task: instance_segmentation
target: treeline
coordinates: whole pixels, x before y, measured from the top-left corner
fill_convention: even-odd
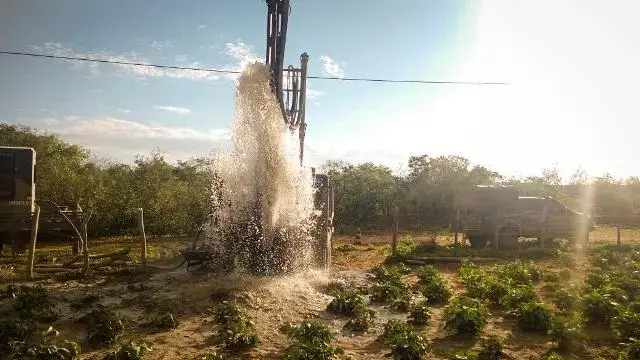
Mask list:
[[[446,156],[432,157],[422,155],[409,157],[407,171],[400,175],[387,167],[370,163],[354,165],[330,160],[319,169],[330,174],[335,188],[335,225],[338,232],[352,232],[359,228],[363,230],[387,230],[391,228],[395,212],[403,230],[421,230],[448,227],[453,206],[454,191],[459,188],[480,184],[512,184],[520,190],[521,195],[538,196],[553,196],[579,212],[589,207],[597,223],[606,224],[640,225],[635,219],[640,212],[640,179],[636,177],[620,180],[607,175],[590,179],[581,171],[576,172],[568,184],[563,184],[557,169],[545,169],[541,175],[522,178],[508,178],[481,165],[472,165],[469,160],[459,156]],[[145,228],[151,234],[192,234],[203,221],[210,210],[210,198],[212,169],[207,159],[202,158],[170,163],[158,152],[145,156],[138,156],[132,164],[124,164],[96,158],[85,148],[64,142],[57,136],[39,132],[28,127],[0,124],[0,145],[33,147],[37,152],[37,172],[36,189],[37,199],[48,199],[61,204],[78,204],[86,211],[93,211],[89,229],[92,235],[117,235],[136,231],[135,209],[140,207],[145,210]]]
[[[55,135],[44,134],[28,127],[0,124],[0,145],[33,147],[37,153],[36,199],[48,199],[60,204],[78,204],[86,211],[93,211],[88,230],[93,235],[120,235],[136,231],[136,209],[142,207],[145,212],[145,230],[152,234],[190,234],[203,222],[209,210],[210,172],[206,159],[195,159],[171,164],[159,153],[155,152],[147,156],[138,156],[133,164],[123,164],[95,158],[87,149],[76,145],[68,144]]]

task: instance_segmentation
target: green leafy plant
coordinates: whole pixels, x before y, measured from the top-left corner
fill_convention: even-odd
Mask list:
[[[461,281],[466,287],[468,297],[479,298],[481,299],[485,297],[487,290],[487,283],[489,280],[489,275],[480,267],[470,263],[463,263],[459,269],[458,273]]]
[[[622,306],[610,297],[602,294],[595,290],[593,290],[583,296],[581,302],[583,316],[588,324],[598,324],[607,326],[611,324],[612,319],[617,316],[622,312],[623,308]]]
[[[606,274],[599,272],[593,272],[589,274],[586,277],[584,281],[592,290],[596,290],[606,285],[611,283],[611,281],[610,277]]]
[[[33,286],[28,286],[24,285],[19,287],[14,294],[15,300],[13,307],[14,310],[19,317],[25,319],[32,319],[36,321],[49,322],[55,321],[58,317],[58,315],[55,310],[56,304],[45,289],[41,285]]]
[[[512,262],[505,264],[498,268],[498,273],[500,278],[509,282],[513,284],[520,285],[528,285],[532,283],[533,279],[532,272],[533,266],[517,260]]]
[[[223,360],[227,359],[221,354],[215,353],[207,353],[209,354],[199,355],[191,358],[188,360]]]
[[[0,353],[9,353],[9,344],[13,342],[21,342],[25,343],[32,339],[38,331],[38,324],[32,320],[27,319],[23,319],[7,316],[0,316]]]
[[[612,319],[611,326],[615,333],[617,337],[623,340],[628,340],[633,338],[640,339],[640,314],[629,311],[624,311]]]
[[[546,305],[539,301],[534,300],[526,303],[521,304],[521,305],[510,313],[516,317],[517,324],[522,330],[536,332],[534,331],[546,332],[550,329],[553,318],[554,317],[552,312]]]
[[[420,359],[427,351],[427,343],[425,339],[419,335],[408,325],[396,319],[392,319],[387,322],[384,327],[384,331],[380,338],[383,343],[391,349],[391,353],[390,354],[393,359],[409,360]]]
[[[116,313],[108,310],[101,306],[100,305],[82,318],[88,323],[88,341],[92,346],[99,347],[106,346],[114,344],[123,332],[124,328],[123,323]]]
[[[343,353],[342,349],[331,345],[333,335],[327,326],[319,322],[311,320],[303,320],[298,327],[290,326],[286,329],[280,329],[293,338],[293,343],[286,349],[283,359],[288,360],[325,360],[336,359]]]
[[[422,293],[430,304],[437,304],[446,303],[450,298],[452,294],[451,290],[448,287],[442,280],[438,279],[427,284],[422,287]]]
[[[417,247],[417,243],[413,241],[409,240],[404,240],[406,241],[401,241],[398,245],[396,249],[396,254],[400,257],[404,257],[412,255],[415,251]]]
[[[563,313],[569,313],[575,309],[579,299],[575,294],[564,289],[557,289],[554,294],[554,304],[559,311]]]
[[[371,324],[373,324],[375,317],[375,311],[368,308],[364,305],[360,305],[355,309],[350,318],[345,325],[345,328],[355,332],[362,332],[367,330]]]
[[[564,357],[554,352],[552,352],[544,359],[547,360],[564,360]]]
[[[506,294],[501,301],[504,306],[508,309],[517,309],[521,304],[529,302],[538,299],[538,298],[533,288],[529,285],[518,285],[508,288],[507,294]]]
[[[508,285],[503,282],[493,279],[492,279],[486,283],[485,290],[484,298],[486,298],[491,304],[499,305],[503,304],[503,301],[509,292],[510,287],[509,289]]]
[[[55,340],[60,333],[51,327],[49,329],[41,333],[39,339],[35,341],[14,341],[9,343],[10,350],[9,355],[9,359],[32,360],[72,360],[77,357],[81,350],[79,345],[75,342],[65,340],[57,345]]]
[[[420,302],[413,304],[410,308],[410,313],[407,321],[414,325],[427,325],[431,316],[431,312],[430,312],[426,302]]]
[[[405,283],[398,279],[390,279],[377,282],[371,287],[371,293],[370,300],[373,302],[391,302],[397,299],[404,298],[410,295],[408,287]]]
[[[584,331],[581,322],[575,319],[560,317],[556,317],[553,321],[549,332],[553,341],[557,343],[557,350],[564,352],[571,352],[580,351],[584,348],[584,344],[588,341],[588,337]]]
[[[132,341],[127,343],[120,346],[117,350],[112,353],[105,356],[104,360],[143,360],[148,353],[152,351],[152,347],[146,343],[140,342]]]
[[[356,293],[352,291],[337,291],[333,293],[334,297],[327,307],[326,310],[334,314],[339,315],[350,315],[360,306],[364,306],[364,302],[361,296]]]
[[[477,335],[486,324],[487,311],[485,306],[479,301],[475,299],[466,297],[457,297],[452,300],[445,310],[445,331],[450,334],[464,334]]]
[[[421,267],[420,267],[417,272],[417,276],[420,282],[424,284],[426,284],[430,283],[435,280],[439,280],[440,276],[438,270],[434,266],[430,265],[425,265]]]
[[[404,312],[408,312],[410,309],[412,298],[411,294],[406,293],[391,301],[390,308],[391,308],[397,311]]]
[[[233,350],[248,348],[256,346],[259,342],[259,340],[252,322],[245,310],[237,302],[231,301],[224,301],[213,309],[213,315],[215,320],[219,325],[218,334],[222,340],[224,347]]]
[[[166,313],[158,317],[153,318],[149,324],[152,327],[163,330],[168,330],[177,328],[178,323],[173,314],[171,313]]]

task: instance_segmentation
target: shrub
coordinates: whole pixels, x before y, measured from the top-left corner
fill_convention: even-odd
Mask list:
[[[236,302],[232,302],[224,301],[214,309],[213,314],[214,318],[220,326],[218,334],[222,339],[225,348],[232,349],[241,349],[255,346],[260,343],[252,323],[246,311]]]
[[[520,305],[520,306],[511,313],[516,317],[518,326],[525,331],[542,331],[546,332],[550,329],[553,318],[553,314],[547,306],[541,302],[534,300]]]
[[[581,351],[588,339],[587,335],[584,331],[581,323],[574,319],[569,319],[561,317],[558,317],[553,320],[549,333],[554,341],[557,343],[558,350],[568,352]]]
[[[622,306],[609,297],[603,295],[597,291],[594,290],[586,294],[582,298],[582,313],[587,323],[591,324],[610,325],[613,318],[619,315],[622,310]]]
[[[640,314],[629,311],[625,311],[612,319],[611,326],[617,336],[622,340],[628,340],[633,338],[640,339]]]
[[[451,334],[468,334],[475,335],[479,333],[486,323],[487,310],[481,302],[475,299],[464,297],[453,298],[450,304],[445,310],[445,331]]]
[[[495,336],[490,336],[481,340],[480,348],[477,354],[477,360],[497,360],[502,359],[504,355],[503,348],[503,339],[499,337]]]
[[[463,263],[459,269],[458,273],[461,281],[465,286],[467,290],[467,296],[475,298],[484,298],[486,293],[486,285],[488,280],[488,274],[484,270],[477,266],[473,264],[469,263]]]
[[[502,282],[495,280],[490,280],[486,285],[485,290],[485,297],[490,303],[494,304],[499,305],[503,304],[504,297],[509,293],[509,289],[508,285]]]
[[[413,304],[410,309],[410,313],[408,318],[408,322],[414,325],[427,325],[429,320],[431,316],[431,312],[430,312],[426,302],[418,302],[420,303]]]
[[[328,311],[336,315],[349,315],[353,313],[358,306],[364,306],[364,302],[361,296],[352,291],[347,291],[345,292],[339,291],[333,293],[334,299],[327,305],[327,311]]]
[[[114,352],[106,356],[103,360],[143,360],[146,354],[152,351],[152,347],[144,343],[132,341],[123,345],[118,349]]]
[[[390,354],[393,359],[411,360],[420,359],[427,351],[427,343],[423,337],[419,335],[408,325],[396,319],[392,319],[385,324],[384,331],[381,337],[382,342],[392,350]]]
[[[559,274],[551,271],[543,271],[542,278],[543,281],[545,282],[552,283],[556,283],[560,281],[560,277]]]
[[[152,320],[149,325],[155,328],[163,330],[175,329],[178,325],[177,321],[172,313],[167,313],[153,319]]]
[[[371,288],[371,293],[370,300],[373,302],[390,302],[403,297],[409,296],[409,290],[406,284],[404,284],[401,280],[395,279],[390,280],[381,281],[374,284]]]
[[[503,297],[502,302],[503,305],[512,310],[518,308],[521,304],[529,302],[537,299],[534,289],[530,286],[526,285],[521,285],[517,286],[508,288],[507,294]]]
[[[56,304],[50,297],[47,292],[42,286],[38,285],[39,286],[20,286],[15,293],[15,302],[13,306],[13,309],[18,316],[23,319],[32,319],[36,321],[49,322],[55,321],[58,317],[57,313],[55,311]]]
[[[619,353],[618,360],[636,360],[640,359],[640,340],[636,339],[632,339],[627,343],[623,344],[625,349]]]
[[[377,265],[371,269],[371,273],[375,276],[376,280],[381,281],[397,280],[399,281],[402,275],[408,273],[407,270],[411,271],[404,264],[400,263],[394,266],[386,267],[382,265]]]
[[[396,254],[400,257],[404,257],[412,255],[415,251],[417,247],[417,244],[413,241],[406,241],[406,240],[399,243],[396,249]]]
[[[430,265],[425,265],[421,267],[420,267],[417,272],[417,278],[418,276],[420,282],[424,284],[426,284],[430,283],[435,280],[439,280],[440,276],[438,271],[434,266]]]
[[[352,314],[350,318],[345,325],[345,328],[355,332],[362,332],[367,330],[371,324],[373,324],[375,317],[375,311],[372,310],[363,305],[362,306],[358,306]]]
[[[558,289],[554,294],[554,298],[553,300],[556,307],[560,312],[567,313],[575,309],[578,302],[578,297],[574,294],[568,291],[563,289]]]
[[[533,266],[524,263],[517,260],[506,264],[498,268],[498,272],[500,279],[505,280],[513,284],[522,285],[526,285],[531,284],[533,280],[532,271]]]
[[[400,297],[393,300],[392,301],[390,305],[391,308],[397,311],[406,312],[410,310],[411,302],[413,297],[409,294],[404,294],[400,296]]]
[[[564,360],[564,357],[554,352],[552,352],[544,359],[547,360]]]
[[[26,342],[32,339],[33,336],[37,333],[38,329],[37,323],[31,320],[20,319],[18,318],[0,316],[0,353],[8,353],[9,349],[9,344],[12,342]]]
[[[596,290],[612,282],[611,281],[609,277],[609,276],[600,272],[593,272],[589,274],[588,274],[585,279],[584,281],[591,289]]]
[[[600,287],[599,292],[603,295],[612,299],[619,304],[624,305],[628,304],[629,299],[626,292],[621,289],[611,285]]]
[[[422,291],[423,296],[426,298],[428,303],[433,304],[437,304],[446,303],[450,298],[452,294],[451,290],[447,286],[442,280],[437,280],[423,286]]]
[[[337,359],[338,355],[343,353],[342,349],[332,346],[331,342],[333,335],[326,325],[313,320],[303,320],[299,326],[290,328],[285,332],[292,337],[294,341],[285,351],[283,359],[288,360],[305,360],[309,359],[318,360],[322,360]]]
[[[93,346],[100,347],[114,344],[123,332],[124,328],[123,323],[115,312],[107,310],[104,307],[100,306],[93,310],[83,318],[88,322],[88,342]]]
[[[51,327],[46,331],[41,333],[39,341],[14,341],[8,344],[10,349],[8,352],[11,359],[32,360],[74,360],[80,352],[80,346],[75,342],[65,340],[60,344],[55,344],[55,338],[60,334]]]

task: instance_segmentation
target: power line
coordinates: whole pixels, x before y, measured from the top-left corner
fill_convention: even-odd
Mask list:
[[[90,62],[120,65],[147,67],[163,69],[197,71],[219,73],[237,74],[242,73],[239,71],[222,69],[208,68],[200,68],[165,65],[133,62],[99,59],[84,57],[65,56],[41,54],[22,52],[17,52],[0,50],[0,54],[5,55],[26,56],[40,58]],[[461,81],[446,81],[414,80],[385,79],[367,78],[352,78],[329,76],[313,76],[307,75],[308,79],[330,80],[370,82],[389,83],[403,83],[445,85],[510,85],[510,83],[500,82],[483,82]]]

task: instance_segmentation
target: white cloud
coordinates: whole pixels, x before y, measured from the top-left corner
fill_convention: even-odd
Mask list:
[[[191,110],[183,107],[163,106],[156,106],[155,109],[158,110],[171,113],[182,115],[186,115],[191,113]]]
[[[306,92],[307,100],[317,105],[318,103],[317,98],[325,94],[324,93],[324,92],[311,89],[307,89]]]
[[[156,50],[160,51],[166,49],[164,48],[169,48],[173,47],[174,43],[171,41],[155,41],[155,40],[151,42],[152,43],[148,46]]]
[[[200,130],[187,127],[175,127],[125,120],[112,117],[88,117],[69,116],[53,118],[55,117],[44,118],[34,125],[38,128],[58,135],[67,141],[87,147],[100,156],[108,157],[116,160],[129,162],[133,160],[137,154],[144,154],[159,149],[167,153],[170,160],[185,159],[197,156],[206,156],[214,149],[228,146],[230,137],[228,129],[216,129]]]
[[[71,69],[78,71],[90,71],[92,77],[100,74],[100,69],[109,67],[116,70],[116,73],[134,75],[140,78],[153,78],[164,77],[178,79],[207,80],[216,80],[220,78],[217,74],[209,72],[193,70],[167,69],[143,66],[138,66],[122,64],[105,64],[68,60],[71,64]],[[97,52],[78,52],[59,43],[48,42],[41,46],[32,46],[31,48],[44,54],[50,55],[70,57],[78,57],[109,61],[126,62],[131,62],[150,65],[152,63],[146,58],[133,53],[128,53],[116,54],[103,51]]]
[[[323,56],[319,57],[323,64],[323,73],[330,76],[342,78],[346,75],[343,68],[345,63],[341,66],[334,61],[333,59],[328,56],[323,55]]]
[[[201,25],[198,25],[198,29],[206,29],[207,27],[207,26],[203,24],[199,24]]]

